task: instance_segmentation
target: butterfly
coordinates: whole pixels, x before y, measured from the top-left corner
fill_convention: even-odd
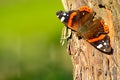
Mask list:
[[[97,49],[103,52],[108,53],[112,51],[112,48],[110,44],[110,37],[108,36],[109,30],[109,28],[101,17],[97,18],[94,18],[95,14],[95,12],[90,8],[86,6],[83,6],[81,7],[76,10],[71,10],[66,12],[64,11],[57,11],[56,14],[59,19],[65,26],[73,31],[75,31],[78,35],[79,33],[79,36],[88,42]]]

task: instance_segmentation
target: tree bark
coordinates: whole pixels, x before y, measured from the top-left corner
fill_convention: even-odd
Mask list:
[[[102,17],[105,21],[109,27],[109,34],[111,42],[111,45],[113,49],[113,54],[111,55],[105,54],[97,50],[89,44],[89,43],[82,39],[78,39],[78,38],[75,33],[72,33],[72,38],[68,40],[69,47],[68,49],[71,55],[70,55],[72,60],[73,66],[73,80],[120,80],[120,45],[120,0],[62,0],[65,10],[67,11],[71,9],[73,10],[85,5],[90,7],[91,8],[96,12],[96,16]]]

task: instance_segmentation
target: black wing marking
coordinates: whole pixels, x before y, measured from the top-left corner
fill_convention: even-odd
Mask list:
[[[110,37],[107,35],[105,35],[105,38],[101,40],[91,43],[94,47],[103,52],[108,53],[112,51],[112,49],[110,43]]]

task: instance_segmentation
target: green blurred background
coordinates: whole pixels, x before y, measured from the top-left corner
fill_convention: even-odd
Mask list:
[[[60,43],[59,44],[61,34],[61,30],[63,26],[63,25],[57,18],[55,14],[58,10],[62,9],[63,11],[63,7],[61,1],[62,0],[46,0],[48,1],[42,0],[0,0],[0,80],[72,80],[72,66],[70,57],[67,53],[65,47],[66,46],[62,47]]]

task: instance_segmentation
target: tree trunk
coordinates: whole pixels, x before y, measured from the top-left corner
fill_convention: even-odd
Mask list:
[[[73,79],[76,80],[120,80],[120,45],[120,0],[62,0],[65,10],[67,11],[71,9],[73,10],[85,5],[90,7],[91,8],[95,11],[97,16],[102,17],[109,27],[109,34],[111,42],[111,45],[113,49],[113,54],[111,55],[105,54],[97,50],[89,44],[89,43],[82,39],[78,39],[78,38],[75,33],[72,33],[72,38],[68,40],[69,48],[68,47],[70,54],[71,52],[71,57],[73,65]]]

